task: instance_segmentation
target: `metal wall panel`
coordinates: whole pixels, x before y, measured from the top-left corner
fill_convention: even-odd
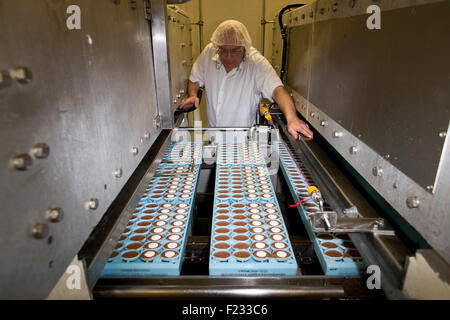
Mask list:
[[[443,40],[442,35],[450,33],[450,2],[433,0],[407,1],[340,1],[322,0],[286,14],[283,21],[289,26],[287,81],[295,101],[297,109],[386,200],[449,262],[450,258],[450,232],[448,228],[449,184],[444,168],[448,166],[448,151],[445,146],[450,116],[450,62],[447,58],[450,54],[449,42]],[[366,9],[373,3],[381,7],[381,30],[369,30],[366,26]]]
[[[187,92],[187,86],[191,68],[193,64],[191,31],[192,31],[190,19],[175,6],[168,6],[167,13],[167,25],[168,33],[167,38],[169,50],[169,59],[171,83],[172,110],[176,108],[182,101],[185,97]]]
[[[25,85],[12,80],[0,85],[0,133],[2,148],[0,152],[0,202],[2,206],[2,220],[0,227],[1,266],[0,271],[0,298],[45,298],[136,167],[160,132],[153,121],[158,114],[156,99],[150,28],[148,21],[144,19],[144,1],[76,0],[65,1],[57,0],[0,0],[0,70],[6,71],[19,66],[27,67],[32,72],[32,81]],[[81,30],[69,30],[65,22],[71,15],[66,12],[69,5],[77,5],[81,10]],[[15,170],[10,161],[20,154],[31,155],[32,165],[28,170]],[[39,159],[32,155],[31,148],[38,143],[48,144],[50,152],[47,158]],[[55,224],[45,217],[45,212],[53,208],[61,208],[64,213],[63,219]],[[33,237],[32,229],[37,224],[46,224],[49,232],[40,239]],[[87,206],[90,199],[98,199],[98,205]]]
[[[186,96],[188,78],[192,63],[193,58],[192,56],[191,23],[189,18],[174,6],[167,6],[165,0],[150,0],[152,15],[152,23],[153,45],[154,51],[158,53],[155,57],[155,73],[158,96],[157,97],[160,108],[161,122],[162,129],[172,129],[174,126],[174,111]]]

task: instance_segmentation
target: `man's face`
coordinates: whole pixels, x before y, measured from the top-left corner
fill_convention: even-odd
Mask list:
[[[224,66],[227,71],[229,71],[236,67],[238,67],[243,60],[245,52],[245,51],[244,47],[239,46],[225,45],[223,46],[219,46],[218,50],[219,58],[221,62]]]

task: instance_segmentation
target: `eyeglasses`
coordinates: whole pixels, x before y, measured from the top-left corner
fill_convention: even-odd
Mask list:
[[[229,53],[233,56],[237,56],[241,54],[243,52],[243,48],[237,48],[228,50],[223,48],[218,48],[217,51],[219,55],[227,55],[225,54]]]

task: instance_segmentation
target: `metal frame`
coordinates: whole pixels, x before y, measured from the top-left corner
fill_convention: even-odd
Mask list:
[[[356,204],[359,208],[360,214],[363,218],[365,217],[376,218],[380,216],[367,204],[367,200],[363,200],[357,191],[350,187],[346,178],[341,175],[333,164],[327,161],[327,157],[323,154],[318,155],[316,151],[317,147],[314,141],[305,142],[293,140],[287,130],[286,124],[282,121],[279,116],[273,116],[274,121],[288,139],[292,145],[296,146],[297,153],[301,155],[316,181],[319,188],[331,206],[333,208],[342,213],[342,209],[351,207]],[[380,267],[381,277],[381,285],[387,297],[393,299],[403,299],[407,298],[401,291],[405,272],[404,265],[398,261],[403,260],[409,252],[402,244],[397,237],[390,235],[374,234],[350,233],[349,236],[362,256],[367,265],[375,265]],[[326,165],[322,163],[326,160]]]
[[[375,151],[359,137],[348,130],[336,119],[327,114],[322,110],[320,105],[315,105],[305,93],[295,91],[287,84],[288,90],[293,98],[297,110],[342,156],[405,220],[411,224],[446,261],[450,264],[450,219],[446,219],[446,214],[450,205],[450,199],[448,195],[450,188],[450,153],[449,140],[450,128],[446,127],[440,134],[443,147],[434,185],[428,188],[424,188],[403,172],[394,166],[385,154],[380,154]],[[313,31],[316,24],[326,20],[336,20],[359,15],[365,15],[368,6],[374,4],[380,6],[382,12],[402,9],[410,7],[414,11],[417,7],[428,4],[439,4],[445,2],[441,0],[401,1],[379,1],[375,3],[371,1],[343,1],[319,0],[310,5],[290,12],[285,15],[283,20],[290,28],[303,25],[310,25]],[[311,77],[311,68],[306,68],[307,77]],[[274,54],[273,61],[277,61],[278,56]]]

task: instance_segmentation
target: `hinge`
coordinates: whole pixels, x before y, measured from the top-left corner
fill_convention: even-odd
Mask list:
[[[147,21],[151,21],[151,11],[150,0],[144,0],[144,17]]]

